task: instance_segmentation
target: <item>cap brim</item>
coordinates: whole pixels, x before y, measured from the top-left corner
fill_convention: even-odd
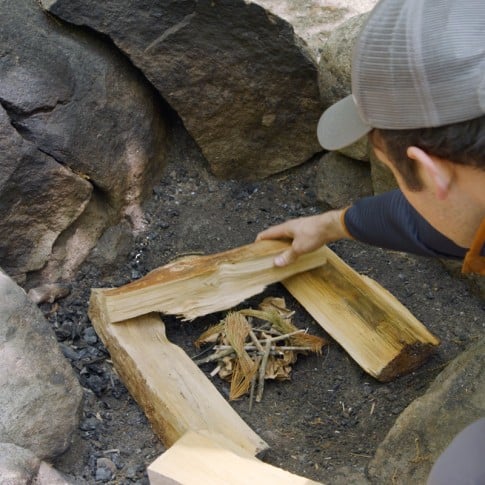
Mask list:
[[[330,150],[337,150],[352,144],[371,131],[372,128],[363,121],[360,116],[352,95],[349,95],[326,110],[322,115],[318,123],[317,132],[318,139],[323,148]]]

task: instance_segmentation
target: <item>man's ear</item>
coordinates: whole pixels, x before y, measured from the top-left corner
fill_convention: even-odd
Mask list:
[[[447,162],[437,157],[431,156],[422,149],[415,146],[409,146],[407,149],[407,156],[416,162],[422,175],[422,179],[427,181],[430,188],[433,188],[438,199],[444,200],[448,195],[453,175],[449,165]]]

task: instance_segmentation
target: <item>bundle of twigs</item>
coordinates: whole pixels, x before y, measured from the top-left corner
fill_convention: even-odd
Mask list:
[[[253,400],[260,403],[263,393],[265,379],[289,379],[292,365],[296,360],[299,353],[315,352],[320,353],[326,342],[323,338],[309,334],[304,330],[298,329],[292,322],[293,312],[287,309],[283,298],[266,298],[256,310],[251,308],[238,311],[229,312],[222,321],[206,330],[194,343],[198,349],[204,344],[213,344],[208,348],[212,353],[194,361],[199,365],[215,362],[216,366],[211,375],[218,375],[231,383],[229,399],[233,400],[250,393],[250,410]]]

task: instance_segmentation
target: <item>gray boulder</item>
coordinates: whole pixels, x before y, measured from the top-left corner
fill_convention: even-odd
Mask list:
[[[336,28],[330,35],[322,50],[319,65],[319,85],[320,93],[323,105],[327,107],[348,96],[351,92],[351,72],[352,50],[358,35],[363,24],[367,18],[368,13],[364,13],[350,18]],[[349,157],[358,160],[369,161],[369,145],[367,140],[366,136],[350,146],[339,151]]]
[[[70,445],[72,434],[78,425],[82,399],[82,389],[70,366],[61,353],[52,330],[39,309],[27,297],[24,291],[11,280],[4,272],[0,270],[0,389],[0,442],[11,443],[29,450],[39,459],[51,459],[63,453]]]
[[[296,34],[300,36],[309,46],[315,58],[318,62],[320,58],[320,54],[328,38],[335,29],[341,24],[352,17],[370,11],[378,1],[376,0],[333,0],[330,2],[323,2],[320,0],[258,0],[257,3],[289,22],[294,27]]]
[[[58,471],[48,463],[43,461],[40,465],[37,475],[34,480],[33,485],[86,485],[87,483],[84,479],[67,475]]]
[[[338,150],[338,152],[352,159],[361,161],[368,162],[372,159],[372,152],[370,143],[367,135],[366,135],[355,142],[353,144]]]
[[[20,280],[24,279],[25,273],[41,269],[51,254],[52,247],[61,232],[74,222],[88,205],[92,190],[92,185],[42,152],[32,143],[24,139],[12,125],[6,111],[0,105],[0,165],[2,169],[0,176],[0,195],[2,202],[0,206],[0,260],[7,271]]]
[[[360,198],[365,196],[372,195],[372,185],[370,175],[370,169],[369,165],[347,157],[337,152],[331,152],[326,154],[321,158],[318,167],[317,178],[317,196],[319,200],[327,204],[333,208],[342,208],[351,204]]]
[[[42,10],[36,0],[0,0],[2,15],[0,70],[0,195],[2,202],[0,206],[0,262],[17,281],[22,281],[27,273],[35,272],[54,259],[56,268],[48,271],[54,278],[63,277],[63,265],[74,267],[85,257],[105,228],[127,217],[138,230],[142,225],[140,204],[149,193],[163,167],[166,139],[159,97],[134,67],[108,43],[81,29],[65,26]],[[54,243],[60,246],[52,257]],[[89,217],[81,217],[89,211]]]
[[[388,167],[378,160],[373,151],[371,151],[370,156],[371,175],[374,194],[379,194],[398,188],[398,184],[392,172]]]
[[[292,26],[256,3],[243,0],[199,1],[134,2],[130,0],[41,0],[42,4],[48,11],[66,21],[91,28],[110,37],[113,41],[145,75],[183,120],[185,126],[202,151],[215,175],[228,178],[261,178],[302,163],[321,150],[316,137],[316,127],[321,108],[318,91],[317,67],[304,42],[295,35]]]
[[[413,402],[399,417],[378,449],[368,471],[373,483],[380,484],[396,483],[401,484],[426,483],[426,479],[434,462],[456,435],[469,424],[485,415],[485,338],[455,359],[436,379],[425,394]]]
[[[368,15],[367,12],[350,18],[337,27],[330,35],[322,50],[319,65],[319,87],[322,101],[325,106],[329,106],[351,94],[351,78],[352,50],[360,30]]]
[[[38,459],[32,452],[26,449],[10,443],[0,443],[0,483],[3,485],[27,485],[31,484],[38,485],[83,485],[86,481],[64,475],[47,463]]]
[[[30,484],[38,472],[40,465],[40,460],[31,451],[11,443],[6,443],[0,442],[0,483],[3,485],[25,485]]]

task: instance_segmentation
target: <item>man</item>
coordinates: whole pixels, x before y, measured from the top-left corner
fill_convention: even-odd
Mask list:
[[[396,0],[378,2],[363,29],[354,50],[352,70],[352,95],[329,108],[321,117],[318,128],[318,138],[325,149],[334,150],[351,144],[367,133],[379,159],[391,169],[401,190],[359,201],[347,209],[289,221],[259,233],[258,239],[287,238],[293,240],[292,248],[275,259],[275,265],[281,266],[293,261],[301,254],[313,250],[326,243],[348,237],[383,247],[431,256],[462,258],[466,256],[463,271],[484,274],[485,207],[485,3],[481,0],[456,1],[451,0]]]
[[[275,265],[283,266],[295,260],[299,255],[316,249],[322,245],[343,238],[352,238],[382,247],[430,256],[463,259],[462,271],[485,275],[485,1],[479,0],[381,0],[371,13],[354,46],[352,66],[352,95],[331,106],[321,117],[317,131],[320,143],[328,150],[340,149],[367,135],[378,158],[392,170],[400,190],[360,200],[347,209],[331,211],[319,215],[291,220],[261,232],[256,239],[291,239],[291,248],[275,258]],[[429,478],[429,484],[485,483],[485,418],[471,425],[454,440],[435,465]]]

